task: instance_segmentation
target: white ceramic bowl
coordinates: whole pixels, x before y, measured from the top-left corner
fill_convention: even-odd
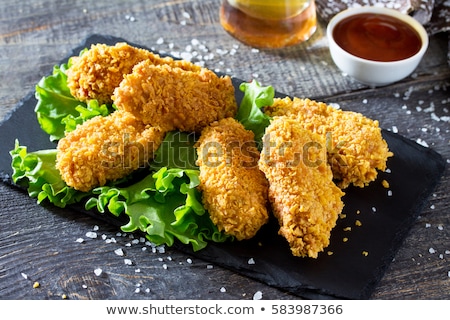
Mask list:
[[[429,41],[428,36],[422,25],[413,18],[396,10],[380,7],[369,6],[365,7],[351,8],[339,13],[331,19],[327,27],[327,35],[331,56],[335,64],[345,73],[362,83],[372,86],[384,86],[400,80],[411,74],[417,67],[427,49]],[[374,13],[388,15],[404,21],[415,29],[421,38],[421,47],[419,51],[411,57],[401,60],[385,62],[364,59],[351,54],[340,47],[335,41],[333,37],[333,31],[336,25],[345,18],[362,13]]]

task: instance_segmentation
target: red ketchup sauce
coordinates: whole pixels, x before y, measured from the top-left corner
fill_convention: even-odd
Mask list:
[[[394,17],[382,14],[367,13],[363,13],[357,15],[345,18],[334,27],[333,36],[337,44],[346,51],[358,57],[370,60],[387,62],[400,60],[408,58],[417,53],[421,47],[421,39],[417,31],[406,23]]]

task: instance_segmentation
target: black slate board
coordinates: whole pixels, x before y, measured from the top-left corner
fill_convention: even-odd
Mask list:
[[[257,236],[251,240],[221,244],[210,244],[203,250],[195,252],[189,247],[176,242],[175,248],[197,257],[227,268],[246,276],[305,298],[318,299],[368,299],[372,293],[434,188],[439,181],[445,169],[445,162],[439,154],[399,135],[383,130],[383,135],[395,156],[388,160],[389,173],[380,173],[377,180],[364,189],[349,187],[343,199],[345,206],[343,212],[347,217],[338,220],[337,226],[333,229],[330,246],[316,259],[293,257],[285,240],[277,235],[278,225],[274,218],[261,229]],[[5,183],[11,183],[9,178],[12,172],[10,166],[11,160],[8,151],[13,149],[15,139],[19,140],[21,145],[27,146],[29,151],[51,148],[56,146],[40,128],[35,116],[34,109],[36,101],[32,92],[19,104],[15,110],[0,126],[0,176]],[[96,43],[114,44],[126,40],[107,36],[95,35],[90,37],[79,47],[74,49],[71,55],[77,55],[81,49]],[[122,224],[114,216],[104,215],[92,211],[87,213],[116,225]],[[238,79],[233,79],[236,89],[236,96],[239,104],[242,94],[237,87],[242,81]],[[381,183],[382,179],[389,181],[389,189],[384,188]],[[86,212],[81,206],[73,206],[75,210]],[[361,226],[354,225],[357,220],[361,221]],[[351,231],[344,231],[346,227],[351,227]],[[388,196],[388,190],[392,191],[392,196]]]

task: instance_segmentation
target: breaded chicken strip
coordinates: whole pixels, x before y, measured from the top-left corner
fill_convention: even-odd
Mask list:
[[[140,167],[145,166],[164,138],[164,132],[159,128],[146,125],[127,112],[117,111],[105,117],[98,116],[91,119],[82,124],[59,141],[57,148],[57,161],[56,166],[66,184],[78,190],[86,192],[98,186],[103,186],[106,182],[124,177]]]
[[[127,75],[114,92],[113,100],[118,109],[124,110],[133,114],[147,124],[160,126],[167,130],[193,131],[200,132],[204,127],[217,120],[227,117],[232,117],[236,114],[237,108],[233,86],[229,76],[219,77],[213,72],[204,68],[197,72],[189,71],[164,65],[155,65],[147,60],[138,64],[133,68],[133,72]]]
[[[203,203],[210,214],[212,221],[217,225],[219,230],[234,236],[239,240],[252,238],[262,226],[268,221],[267,200],[268,183],[263,174],[257,167],[257,162],[259,158],[259,152],[254,141],[254,136],[252,132],[247,130],[238,122],[232,118],[226,118],[212,124],[204,129],[197,144],[198,162],[200,169],[200,184],[198,189],[202,191]]]
[[[72,95],[80,101],[87,101],[93,99],[97,99],[100,104],[112,102],[111,97],[115,88],[119,85],[122,80],[124,75],[130,73],[134,65],[143,60],[149,60],[152,64],[159,65],[163,64],[195,72],[199,71],[200,67],[186,61],[177,60],[167,57],[163,58],[149,51],[131,46],[125,43],[118,43],[114,46],[102,44],[92,45],[90,49],[79,56],[71,57],[71,65],[67,72],[68,77],[67,82]]]
[[[266,129],[259,165],[260,170],[264,172],[269,182],[269,201],[272,207],[272,212],[278,220],[280,225],[279,234],[286,238],[294,256],[317,258],[319,252],[329,245],[330,234],[343,207],[341,198],[344,194],[333,182],[332,173],[326,159],[325,139],[314,133],[304,129],[297,121],[284,117],[275,117]]]
[[[339,181],[340,188],[345,188],[352,184],[359,187],[364,187],[377,178],[377,170],[386,170],[386,160],[394,154],[389,150],[386,142],[382,136],[378,121],[369,119],[360,113],[338,110],[324,103],[303,99],[286,97],[282,99],[276,98],[272,106],[265,108],[265,113],[271,116],[286,116],[297,120],[304,128],[317,133],[327,139],[328,162],[331,166],[334,178]]]

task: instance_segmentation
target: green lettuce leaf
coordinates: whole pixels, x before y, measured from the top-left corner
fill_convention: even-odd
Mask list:
[[[190,244],[195,252],[207,246],[208,241],[223,242],[232,237],[219,232],[202,205],[200,192],[196,188],[199,183],[199,171],[163,167],[153,174],[148,175],[142,180],[127,187],[109,186],[100,187],[93,190],[95,197],[91,197],[86,203],[86,209],[90,210],[94,208],[103,213],[108,211],[117,216],[123,213],[129,216],[129,222],[121,228],[124,232],[132,232],[139,230],[145,233],[148,240],[158,245],[162,244],[173,245],[175,238],[185,244]]]
[[[106,116],[115,110],[115,106],[113,105],[109,106],[105,104],[99,105],[98,100],[90,100],[87,105],[83,104],[78,104],[75,108],[76,113],[73,114],[69,114],[61,119],[61,124],[63,124],[65,133],[73,131],[77,126],[94,117],[99,116]]]
[[[170,168],[193,169],[199,169],[196,164],[197,158],[197,153],[195,148],[196,138],[194,133],[190,133],[175,131],[171,131],[166,134],[165,138],[158,149],[155,153],[153,160],[150,165],[151,169],[156,171],[164,167]]]
[[[55,166],[56,160],[56,149],[41,150],[28,153],[26,147],[20,145],[16,139],[14,150],[10,151],[12,159],[12,167],[13,171],[12,178],[13,182],[19,185],[26,187],[30,197],[36,198],[39,204],[46,200],[58,207],[64,208],[67,205],[78,202],[88,194],[76,190],[67,186],[61,177],[58,170]]]
[[[255,140],[258,146],[262,146],[262,139],[266,128],[270,123],[271,118],[265,114],[262,109],[263,107],[272,105],[275,93],[274,88],[270,86],[263,87],[254,79],[251,83],[245,82],[240,84],[240,90],[244,92],[244,96],[242,100],[235,118],[244,125],[247,130],[251,130],[255,135]]]

